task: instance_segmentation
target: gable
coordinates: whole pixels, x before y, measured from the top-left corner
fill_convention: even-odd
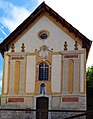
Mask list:
[[[12,43],[15,42],[16,39],[24,34],[24,31],[30,27],[28,26],[33,26],[34,22],[38,21],[39,18],[46,13],[50,16],[53,21],[57,21],[56,22],[59,27],[62,27],[66,34],[67,34],[72,38],[76,40],[78,39],[78,43],[81,44],[82,48],[86,48],[87,53],[86,53],[87,55],[85,56],[88,56],[89,50],[92,42],[88,39],[76,29],[64,19],[53,10],[43,2],[40,6],[36,8],[36,9],[23,23],[8,36],[0,45],[0,51],[3,56],[4,52],[4,51],[8,51]]]
[[[59,27],[54,23],[47,17],[45,15],[43,16],[29,29],[23,34],[22,35],[21,37],[14,41],[15,49],[16,52],[20,52],[21,46],[23,42],[25,46],[25,51],[28,52],[35,52],[35,49],[40,49],[38,48],[44,45],[48,46],[50,50],[52,47],[54,52],[58,52],[64,50],[64,42],[66,41],[68,44],[68,50],[74,50],[74,48],[75,40],[73,39],[68,35]],[[49,32],[49,37],[45,40],[41,40],[38,35],[40,31],[43,31],[44,30]],[[79,43],[78,47],[81,51],[82,47]],[[10,47],[10,49],[9,52],[11,49]]]

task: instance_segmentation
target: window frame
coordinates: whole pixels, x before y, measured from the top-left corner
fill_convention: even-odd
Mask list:
[[[51,65],[49,61],[41,61],[37,63],[36,72],[36,81],[50,81],[51,79]],[[42,63],[46,63],[48,66],[48,80],[39,80],[39,65]]]
[[[49,78],[48,79],[49,75],[49,65],[47,63],[43,62],[42,61],[39,65],[39,81],[47,81]]]

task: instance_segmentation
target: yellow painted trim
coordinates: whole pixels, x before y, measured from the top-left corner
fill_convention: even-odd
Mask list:
[[[9,94],[7,93],[3,93],[2,96],[7,96]]]
[[[4,52],[4,60],[3,71],[2,84],[2,95],[7,95],[8,93],[8,84],[7,87],[7,93],[4,93],[4,80],[5,68],[6,56],[10,57],[7,55],[7,52]],[[8,62],[8,72],[9,70],[9,60]],[[9,72],[8,74],[8,79],[9,77]]]
[[[30,52],[26,55],[29,56],[37,55],[36,56],[39,54],[36,52]],[[52,52],[51,50],[50,55],[50,56],[53,55],[60,55],[60,53],[58,52]],[[44,58],[42,58],[39,56],[38,55],[39,59],[46,59]],[[49,55],[47,58],[48,59],[49,59]]]
[[[19,93],[20,80],[20,62],[18,61],[15,62],[15,66],[14,79],[14,93],[17,94]]]
[[[8,70],[8,75],[9,73],[8,78],[8,94],[9,92],[9,88],[10,76],[10,56],[9,59],[9,63],[8,67],[9,65]]]
[[[2,95],[4,95],[4,77],[5,65],[5,51],[4,54],[4,60],[3,71],[2,84]]]
[[[71,58],[68,63],[68,90],[69,94],[72,94],[73,90],[73,86],[74,74],[74,62]]]
[[[2,83],[2,96],[4,93],[4,65],[3,67],[3,72]]]
[[[36,52],[30,52],[32,53],[28,53],[27,56],[33,56],[37,54]]]
[[[58,52],[51,52],[52,55],[60,55],[60,53]]]
[[[34,93],[36,94],[40,94],[40,84],[43,82],[44,82],[46,86],[47,94],[51,94],[51,70],[52,56],[50,52],[50,54],[47,58],[43,58],[37,55],[39,54],[37,52],[36,57],[36,76],[35,89]],[[38,78],[38,67],[41,62],[46,62],[49,66],[49,80],[48,81],[39,81]]]

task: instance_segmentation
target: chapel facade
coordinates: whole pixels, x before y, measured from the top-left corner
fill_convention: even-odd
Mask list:
[[[26,105],[33,109],[69,109],[86,110],[86,62],[91,45],[91,41],[82,34],[75,28],[59,15],[56,12],[43,2],[39,7],[37,7],[35,11],[20,25],[0,44],[0,51],[4,59],[3,77],[2,82],[2,91],[1,104],[6,104],[15,103],[19,105]]]

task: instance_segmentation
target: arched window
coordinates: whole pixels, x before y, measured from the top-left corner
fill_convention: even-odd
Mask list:
[[[39,80],[48,80],[48,79],[49,75],[48,77],[49,73],[49,68],[48,64],[47,64],[44,62],[43,62],[39,64]]]

